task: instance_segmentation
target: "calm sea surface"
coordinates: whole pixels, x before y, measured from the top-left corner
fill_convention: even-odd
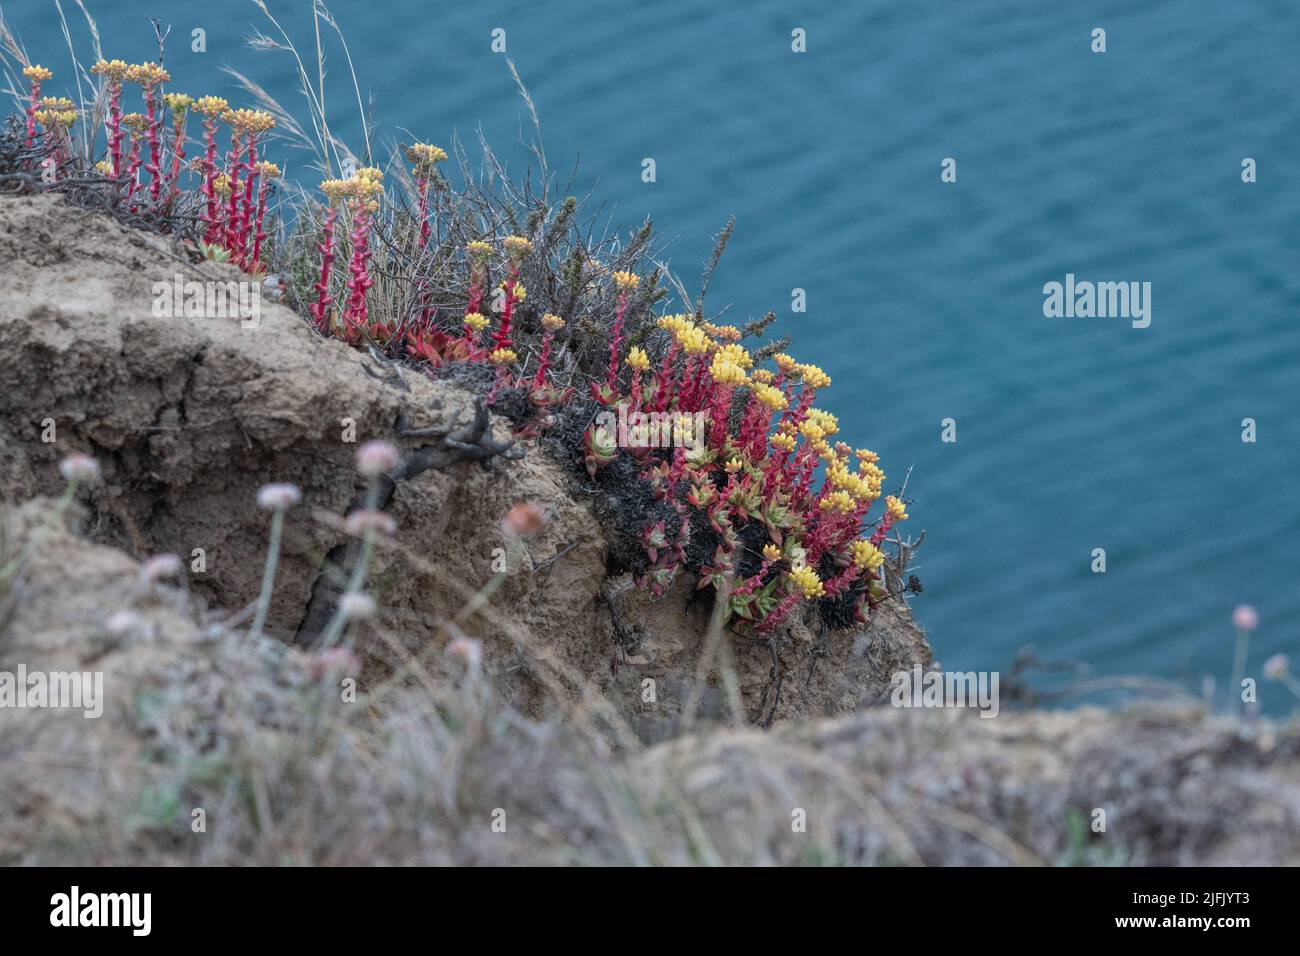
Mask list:
[[[577,172],[627,227],[650,215],[673,240],[670,264],[689,281],[697,275],[717,230],[734,214],[737,230],[709,296],[740,321],[775,308],[799,358],[822,365],[835,380],[825,399],[848,441],[879,450],[893,489],[911,466],[912,530],[926,529],[916,609],[945,668],[1000,669],[1026,643],[1048,658],[1084,662],[1097,674],[1146,673],[1191,681],[1229,676],[1234,605],[1249,601],[1261,612],[1251,668],[1278,650],[1300,656],[1300,260],[1300,6],[1293,2],[1154,2],[662,3],[568,0],[563,3],[396,2],[332,3],[384,141],[483,136],[520,172],[530,128],[503,58],[488,49],[497,26],[539,109],[550,167]],[[239,95],[224,65],[249,74],[287,104],[296,98],[292,58],[245,49],[243,39],[268,23],[251,3],[89,0],[110,56],[143,60],[154,50],[147,14],[174,25],[169,63],[179,90]],[[1066,277],[1152,283],[1150,328],[1119,320],[1044,318],[1042,285]],[[68,62],[52,1],[6,0],[0,6],[35,58],[66,76]],[[333,128],[354,142],[359,125],[341,51],[334,47],[329,87]],[[280,0],[270,8],[304,47],[312,45],[307,4]],[[1284,708],[1278,684],[1262,684],[1266,710]],[[1107,53],[1090,52],[1090,30],[1107,29]],[[1257,160],[1259,182],[1241,183],[1242,158]],[[1093,548],[1106,548],[1108,573],[1090,573]],[[957,183],[939,182],[943,158],[957,159]],[[190,30],[206,30],[207,53],[189,52]],[[792,28],[807,30],[807,54],[791,53]],[[1258,443],[1240,441],[1244,417],[1258,421]],[[942,419],[956,419],[957,443],[940,442]],[[791,313],[793,288],[806,289],[807,313]],[[657,183],[640,181],[644,157],[656,160]],[[284,153],[291,174],[307,157]]]

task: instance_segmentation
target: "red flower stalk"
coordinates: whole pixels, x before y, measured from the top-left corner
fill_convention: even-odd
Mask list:
[[[171,80],[170,74],[158,63],[145,63],[127,67],[122,71],[125,79],[142,87],[145,103],[145,111],[143,129],[149,147],[148,160],[144,168],[151,175],[150,194],[151,199],[155,204],[160,200],[162,183],[162,142],[160,133],[163,121],[159,108],[158,88]],[[111,78],[114,64],[107,64],[102,71]],[[141,130],[133,130],[138,140]],[[132,193],[139,187],[133,185],[129,188]]]
[[[256,209],[253,236],[254,241],[252,258],[249,269],[251,273],[256,274],[262,271],[260,256],[262,246],[267,234],[263,228],[272,181],[280,176],[280,169],[276,164],[263,161],[257,167],[260,179],[260,187]]]
[[[39,65],[31,65],[23,68],[22,73],[30,82],[30,96],[26,111],[26,148],[30,150],[35,147],[37,127],[36,120],[36,114],[41,98],[41,83],[53,77],[53,72]]]
[[[421,175],[418,167],[414,178],[417,194],[419,229],[419,248],[422,253],[426,250],[431,233],[431,227],[428,218],[428,198],[429,178],[425,175]],[[433,309],[429,302],[429,296],[426,283],[422,277],[419,284],[420,320],[423,326],[428,326],[432,317]]]
[[[618,271],[613,274],[614,282],[619,294],[616,303],[615,322],[611,333],[609,361],[606,382],[606,389],[612,391],[616,385],[619,366],[619,355],[622,342],[625,317],[630,293],[636,289],[639,283],[639,277],[629,272]]]
[[[861,569],[851,562],[840,573],[825,582],[824,585],[827,596],[833,597],[837,596],[845,589],[861,574]]]
[[[801,594],[796,591],[785,596],[778,605],[768,614],[757,628],[758,633],[767,633],[774,629],[791,611],[801,598]]]
[[[470,258],[470,278],[467,294],[468,299],[465,314],[465,329],[463,340],[466,344],[472,357],[481,357],[478,340],[479,333],[487,326],[487,319],[480,313],[487,279],[487,260],[491,252],[491,247],[487,242],[476,240],[467,244],[467,253]]]
[[[142,163],[141,153],[148,120],[140,113],[131,113],[123,117],[123,124],[131,133],[130,147],[126,159],[125,178],[127,187],[126,196],[129,200],[139,188],[138,173]]]
[[[255,206],[254,198],[257,183],[260,179],[260,172],[257,157],[256,131],[250,129],[247,138],[247,159],[245,167],[247,174],[245,180],[244,192],[240,206],[240,219],[238,227],[238,255],[241,266],[246,264],[245,260],[252,231],[252,219]]]
[[[229,189],[227,205],[225,212],[224,246],[233,258],[237,258],[239,234],[239,198],[242,194],[242,185],[240,179],[240,173],[244,167],[241,159],[243,151],[241,138],[242,126],[235,122],[233,116],[228,116],[228,120],[232,122],[231,151],[227,156],[226,173]]]
[[[198,99],[194,105],[195,110],[204,115],[205,152],[202,169],[203,177],[200,192],[206,201],[203,219],[205,226],[204,241],[210,245],[221,241],[223,231],[221,226],[220,205],[214,185],[217,177],[217,142],[216,138],[218,117],[229,111],[228,101],[218,97],[206,96]]]
[[[538,369],[533,379],[534,388],[540,388],[545,386],[550,360],[552,345],[555,333],[564,327],[564,320],[554,314],[548,313],[543,316],[542,321],[544,331]]]
[[[120,60],[96,60],[90,71],[98,77],[103,77],[108,87],[108,117],[103,123],[108,132],[108,156],[114,179],[122,175],[122,82],[132,69]]]
[[[349,293],[343,316],[345,328],[355,331],[364,328],[368,320],[368,310],[366,294],[373,283],[368,274],[369,251],[368,242],[370,218],[366,200],[358,199],[355,203],[350,236],[352,253],[349,264],[350,277],[345,285]]]
[[[631,387],[632,411],[640,411],[642,403],[642,381],[641,383],[642,372],[640,368],[633,366]]]
[[[413,174],[416,187],[420,228],[420,247],[422,251],[426,248],[431,234],[431,228],[428,219],[428,192],[430,183],[435,173],[437,164],[447,159],[447,153],[441,148],[431,144],[418,143],[406,148],[407,159],[414,164]]]
[[[179,180],[181,168],[186,155],[184,150],[185,136],[185,124],[188,107],[193,103],[191,98],[183,94],[164,94],[164,101],[172,113],[173,125],[172,134],[172,160],[168,183],[167,208],[173,206],[179,190]]]
[[[124,136],[122,131],[121,86],[120,82],[110,82],[109,87],[110,96],[109,101],[109,110],[106,124],[112,173],[114,178],[120,177],[122,171],[121,166],[122,160],[121,143]]]
[[[317,329],[325,335],[330,332],[329,308],[333,301],[329,291],[329,285],[335,254],[335,228],[339,204],[344,200],[351,188],[349,182],[333,178],[322,183],[321,189],[326,195],[329,203],[322,229],[322,239],[317,248],[321,255],[321,265],[320,278],[315,285],[317,300],[310,308]]]
[[[765,548],[761,565],[758,571],[751,577],[745,579],[731,591],[732,597],[742,597],[751,594],[760,585],[771,566],[775,558],[771,551]],[[774,552],[775,546],[769,546]]]
[[[144,88],[145,109],[148,122],[146,133],[149,150],[149,161],[144,168],[151,176],[150,189],[150,200],[156,204],[160,199],[163,175],[161,170],[162,158],[162,150],[161,129],[163,120],[159,110],[156,85],[149,85]]]
[[[321,255],[321,268],[320,277],[315,286],[317,293],[317,300],[310,308],[317,328],[322,332],[328,332],[327,312],[333,298],[329,293],[329,281],[335,254],[334,249],[335,223],[337,215],[337,208],[331,204],[324,219],[322,241],[317,247]]]
[[[674,365],[679,348],[679,344],[674,336],[670,344],[659,372],[656,377],[655,389],[651,403],[653,410],[666,410],[671,394],[676,372]]]
[[[431,228],[428,218],[428,198],[429,178],[416,174],[415,178],[418,206],[418,218],[420,226],[420,247],[422,251],[427,248],[428,242],[431,235]]]

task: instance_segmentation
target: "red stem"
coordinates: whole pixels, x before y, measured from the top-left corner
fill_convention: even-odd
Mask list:
[[[315,287],[318,294],[317,302],[310,307],[318,329],[327,335],[329,330],[326,320],[326,314],[333,297],[329,294],[329,281],[333,262],[335,257],[334,248],[334,237],[337,208],[330,206],[323,224],[323,237],[318,249],[322,256],[320,278]]]
[[[36,127],[35,115],[40,98],[41,82],[36,79],[32,79],[30,100],[26,112],[27,121],[26,134],[26,148],[31,149],[35,147]]]

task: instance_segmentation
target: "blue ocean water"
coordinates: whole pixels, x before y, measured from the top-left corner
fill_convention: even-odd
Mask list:
[[[1254,603],[1263,621],[1251,649],[1251,672],[1272,652],[1300,653],[1300,517],[1294,476],[1300,460],[1300,271],[1300,7],[1290,0],[1107,2],[710,3],[568,0],[564,3],[332,2],[383,141],[483,136],[519,172],[531,126],[504,61],[489,45],[497,27],[537,106],[551,168],[566,171],[579,161],[578,189],[594,188],[627,228],[649,216],[672,237],[671,265],[691,282],[729,215],[737,229],[709,295],[714,306],[731,301],[735,321],[775,309],[799,359],[822,365],[835,380],[824,401],[840,418],[845,440],[877,449],[894,490],[910,467],[911,528],[928,532],[918,561],[925,592],[913,602],[945,668],[1000,669],[1027,643],[1047,658],[1084,662],[1097,674],[1145,673],[1191,681],[1229,677],[1235,604]],[[245,72],[287,104],[296,98],[293,59],[244,47],[247,35],[270,26],[252,3],[88,0],[109,55],[138,60],[154,55],[150,14],[172,24],[173,89],[239,96],[223,65]],[[1043,283],[1081,279],[1151,282],[1151,323],[1043,317]],[[53,0],[6,0],[0,7],[35,59],[64,72],[68,64]],[[341,50],[327,37],[331,126],[354,144],[360,128]],[[269,7],[305,49],[314,45],[308,3],[276,0]],[[1266,711],[1288,706],[1278,684],[1261,684]],[[957,159],[957,183],[939,181],[944,157]],[[1241,182],[1242,158],[1257,160],[1258,183]],[[1107,573],[1091,573],[1093,548],[1106,548]],[[1107,52],[1090,51],[1092,28],[1107,30]],[[206,53],[189,51],[192,29],[206,30]],[[943,419],[957,420],[957,442],[940,442]],[[807,53],[791,52],[792,29],[806,30]],[[1241,422],[1256,419],[1258,442],[1242,443]],[[791,312],[792,289],[806,290],[807,312]],[[656,160],[657,182],[641,182],[643,158]],[[80,43],[75,4],[64,4]]]

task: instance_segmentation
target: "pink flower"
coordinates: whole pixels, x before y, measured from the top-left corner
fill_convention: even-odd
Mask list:
[[[447,645],[446,655],[461,659],[467,666],[476,669],[481,662],[482,648],[481,642],[472,638],[460,637],[453,640]]]
[[[390,443],[382,440],[374,440],[365,443],[358,448],[356,455],[356,466],[359,473],[367,477],[377,477],[391,470],[398,464],[399,458],[398,450]]]
[[[368,595],[360,593],[344,594],[339,603],[339,613],[347,620],[368,619],[374,615],[376,608],[375,601]]]
[[[345,529],[348,534],[358,537],[364,536],[368,531],[373,530],[381,534],[392,535],[396,529],[395,521],[385,512],[374,509],[363,509],[352,513],[345,519]]]
[[[1282,680],[1289,672],[1289,661],[1287,655],[1283,654],[1277,654],[1268,658],[1263,665],[1263,672],[1265,677],[1271,680]]]
[[[257,500],[258,506],[266,510],[281,511],[289,509],[301,501],[301,492],[297,486],[289,483],[274,483],[262,486],[258,491]]]
[[[1252,605],[1243,604],[1236,607],[1233,612],[1232,619],[1234,627],[1239,631],[1248,632],[1255,630],[1259,624],[1259,619],[1257,611]]]
[[[98,463],[93,457],[79,453],[73,453],[64,458],[59,465],[59,470],[64,479],[70,483],[91,483],[97,481],[100,475],[100,469]]]
[[[523,537],[529,537],[541,531],[547,525],[547,515],[536,505],[530,502],[521,502],[512,507],[505,517],[502,522],[503,529],[511,534]]]
[[[311,656],[307,662],[307,670],[312,677],[318,680],[331,673],[354,673],[360,666],[359,660],[351,650],[341,647],[337,647],[321,651]]]
[[[182,562],[179,556],[170,553],[155,556],[148,559],[141,567],[141,578],[148,582],[154,582],[179,576],[182,570]]]

